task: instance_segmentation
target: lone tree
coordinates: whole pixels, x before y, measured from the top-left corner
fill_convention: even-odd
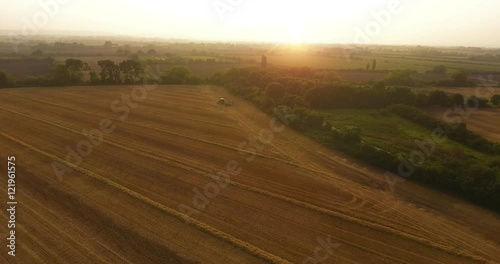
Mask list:
[[[262,68],[266,68],[267,66],[267,57],[266,55],[262,55],[261,58],[261,66]]]
[[[375,71],[377,62],[376,59],[374,59],[372,65],[372,70]]]

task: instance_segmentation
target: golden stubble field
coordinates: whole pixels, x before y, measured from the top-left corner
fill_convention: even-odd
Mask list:
[[[0,90],[0,151],[2,176],[6,171],[6,156],[15,155],[17,163],[17,242],[16,257],[10,257],[4,244],[0,257],[2,263],[218,263],[494,263],[500,262],[500,216],[454,198],[422,187],[408,181],[396,183],[391,190],[383,172],[357,163],[300,135],[243,101],[235,98],[233,107],[223,107],[216,104],[218,97],[229,97],[222,88],[209,86],[161,86],[147,92],[146,96],[137,101],[129,97],[134,86],[102,87],[30,88]],[[7,210],[0,210],[1,236],[6,238]],[[2,204],[6,203],[7,185],[0,186]],[[95,135],[89,138],[82,131]],[[98,128],[103,134],[95,133]]]

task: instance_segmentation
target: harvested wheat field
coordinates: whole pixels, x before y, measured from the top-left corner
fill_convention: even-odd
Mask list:
[[[408,181],[397,183],[392,191],[381,171],[359,164],[300,135],[243,101],[229,96],[222,88],[209,86],[167,86],[151,87],[146,96],[129,86],[102,87],[32,88],[0,90],[0,133],[1,173],[5,173],[6,156],[16,156],[17,243],[16,258],[9,258],[4,248],[0,263],[62,263],[70,260],[74,263],[500,263],[500,217],[495,214],[452,197],[425,188]],[[234,102],[234,106],[223,106],[216,104],[220,96]],[[0,215],[2,225],[8,221],[7,211],[3,209]],[[81,132],[102,130],[89,138]],[[7,184],[1,184],[2,193],[7,194]],[[6,203],[7,196],[2,194],[2,204]],[[2,238],[9,236],[2,228]]]

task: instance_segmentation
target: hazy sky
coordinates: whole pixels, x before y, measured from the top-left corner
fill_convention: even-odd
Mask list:
[[[500,0],[304,0],[157,0],[0,0],[0,30],[17,30],[19,34],[48,33],[59,31],[107,33],[152,37],[181,38],[215,40],[233,40],[287,42],[299,43],[304,42],[358,43],[399,44],[452,45],[500,47]]]

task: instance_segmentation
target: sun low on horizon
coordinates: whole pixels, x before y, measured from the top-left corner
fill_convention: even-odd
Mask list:
[[[246,0],[156,1],[150,0],[136,1],[56,0],[38,1],[20,0],[0,3],[1,10],[9,10],[0,20],[0,29],[19,32],[36,24],[43,24],[36,32],[40,34],[48,34],[56,32],[81,32],[97,34],[114,34],[143,37],[177,38],[199,40],[228,41],[276,42],[293,44],[310,43],[343,43],[392,44],[451,45],[478,46],[484,41],[500,47],[500,36],[495,33],[498,26],[496,11],[500,9],[500,2],[492,0],[472,1],[454,1],[448,0],[436,2],[429,0],[414,1],[410,0],[374,0],[332,1],[310,0],[282,1]],[[40,15],[45,9],[50,11],[46,17]]]

